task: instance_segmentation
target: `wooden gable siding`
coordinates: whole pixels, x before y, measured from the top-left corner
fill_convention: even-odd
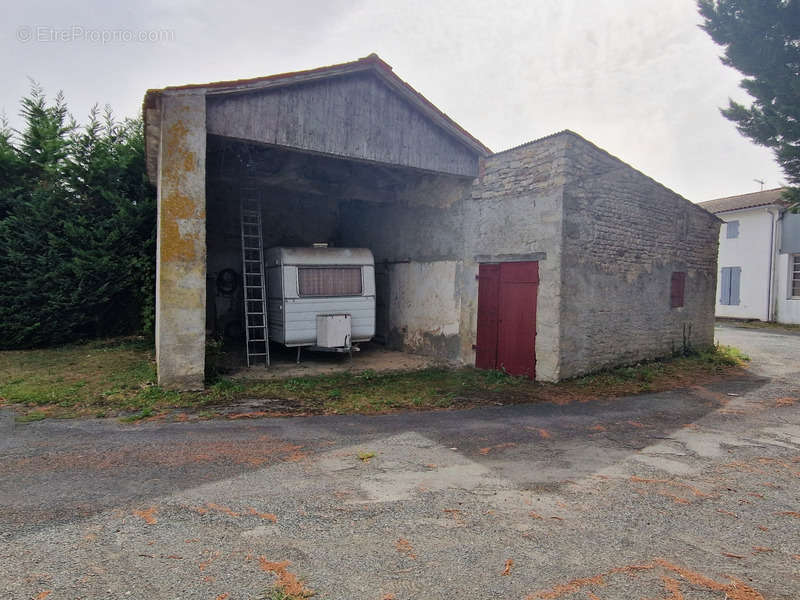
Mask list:
[[[403,166],[456,175],[474,177],[478,172],[478,155],[432,122],[373,75],[356,74],[275,89],[236,94],[212,95],[207,96],[207,133],[342,157]]]

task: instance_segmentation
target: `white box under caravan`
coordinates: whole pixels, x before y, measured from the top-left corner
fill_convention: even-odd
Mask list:
[[[370,341],[375,334],[375,290],[374,259],[370,250],[361,248],[299,247],[277,247],[266,250],[265,267],[267,278],[269,339],[290,347],[311,346],[322,348],[346,347],[354,343]]]

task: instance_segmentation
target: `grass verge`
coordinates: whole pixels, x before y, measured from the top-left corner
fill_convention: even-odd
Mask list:
[[[236,381],[219,378],[203,392],[178,392],[165,390],[156,385],[152,350],[140,339],[117,339],[38,350],[0,352],[0,404],[16,406],[19,422],[30,422],[50,417],[63,418],[86,416],[107,417],[116,416],[127,422],[164,418],[167,411],[174,413],[175,418],[209,418],[223,414],[231,418],[267,415],[381,413],[402,410],[424,410],[544,401],[563,403],[666,390],[706,382],[737,371],[748,358],[733,347],[719,346],[694,354],[612,369],[555,384],[537,383],[498,372],[477,370],[472,368],[431,368],[415,371],[377,373],[367,371],[260,381]],[[266,399],[263,410],[247,413],[235,413],[237,400]]]
[[[778,332],[800,333],[800,324],[791,324],[772,322],[767,322],[756,320],[751,320],[729,319],[717,318],[716,325],[725,325],[739,328],[772,330]]]

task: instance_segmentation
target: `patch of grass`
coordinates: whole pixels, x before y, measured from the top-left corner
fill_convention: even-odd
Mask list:
[[[54,348],[14,351],[0,351],[0,403],[16,405],[24,422],[50,417],[96,416],[100,418],[130,411],[155,411],[171,407],[192,405],[199,399],[192,396],[165,390],[156,385],[156,373],[152,348],[143,338],[116,338],[69,345]]]
[[[734,327],[756,329],[769,329],[779,331],[783,330],[793,332],[800,332],[800,324],[788,324],[773,322],[767,322],[756,320],[721,319],[720,319],[716,319],[716,325],[725,325]]]
[[[267,591],[261,598],[261,600],[304,600],[310,597],[309,595],[300,595],[290,594],[280,587],[277,586]]]
[[[574,387],[592,390],[596,393],[607,395],[622,395],[632,393],[659,391],[675,388],[707,377],[721,374],[731,369],[741,367],[748,361],[749,357],[736,348],[729,346],[717,345],[706,349],[669,358],[643,362],[635,365],[613,368],[562,382],[560,385],[566,390]]]
[[[19,423],[26,423],[40,421],[46,419],[48,415],[44,412],[40,411],[31,411],[24,414],[17,416],[15,420]]]
[[[498,371],[485,371],[472,368],[430,368],[414,371],[341,373],[260,381],[242,381],[218,378],[202,392],[180,392],[163,389],[156,384],[152,349],[138,339],[117,339],[42,350],[0,352],[0,403],[17,406],[21,422],[77,416],[113,417],[122,414],[124,422],[135,422],[174,409],[206,409],[195,414],[200,418],[212,418],[218,415],[211,407],[230,403],[243,398],[262,398],[279,401],[279,414],[372,414],[402,410],[424,410],[543,401],[562,402],[666,390],[694,384],[735,370],[749,359],[738,350],[727,346],[718,346],[683,356],[609,369],[556,384],[536,383]]]
[[[359,451],[357,455],[359,459],[363,462],[368,462],[368,461],[376,456],[376,453],[372,451]]]
[[[153,416],[153,409],[150,407],[146,407],[137,413],[124,417],[120,418],[120,422],[129,422],[127,423],[138,421]]]

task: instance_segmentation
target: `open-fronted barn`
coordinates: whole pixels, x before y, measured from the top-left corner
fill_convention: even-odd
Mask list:
[[[144,101],[149,176],[158,187],[157,359],[160,383],[176,388],[202,387],[206,335],[241,336],[251,324],[246,313],[249,265],[261,266],[266,295],[272,297],[260,251],[247,263],[247,219],[252,215],[259,237],[254,243],[262,249],[313,247],[365,249],[374,257],[374,265],[363,265],[360,284],[345,265],[325,264],[339,270],[285,276],[305,279],[307,295],[329,280],[331,295],[369,296],[369,277],[374,277],[375,339],[391,347],[551,381],[614,365],[663,355],[689,344],[701,346],[713,343],[718,219],[575,134],[565,131],[495,154],[397,77],[386,63],[373,55],[355,62],[263,78],[150,90]],[[282,302],[302,300],[304,282],[282,279]]]

